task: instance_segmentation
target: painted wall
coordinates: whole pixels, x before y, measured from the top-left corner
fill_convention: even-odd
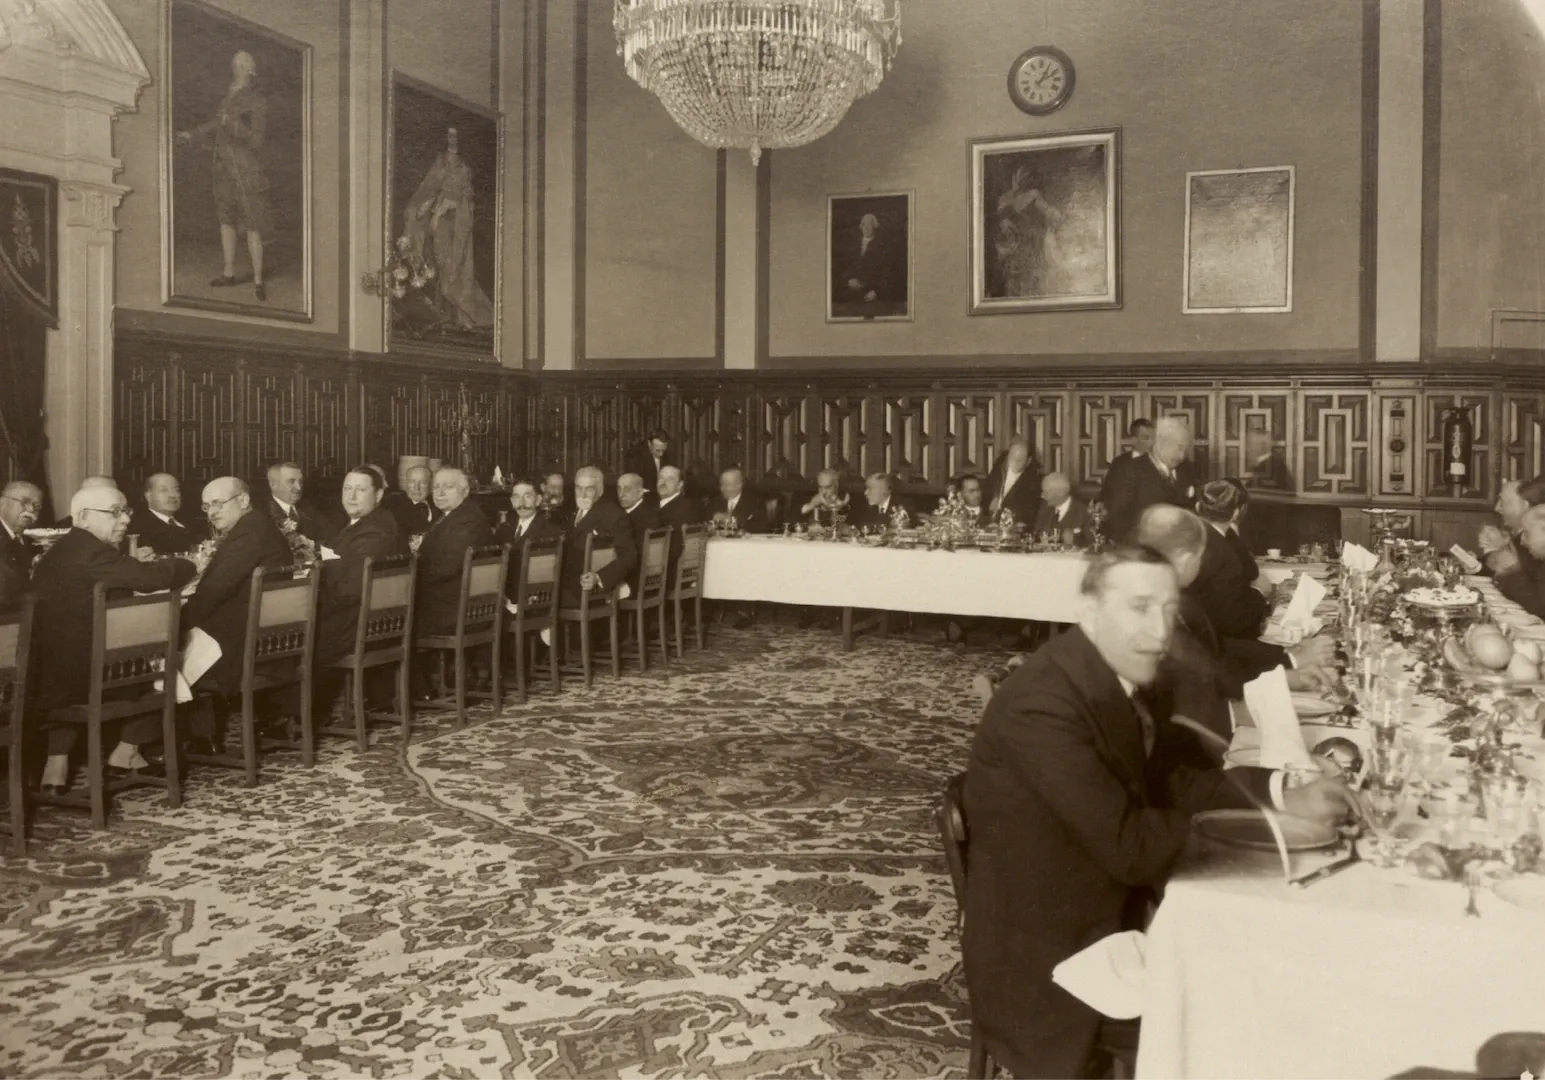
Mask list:
[[[777,357],[914,357],[1240,350],[1350,349],[1357,346],[1361,75],[1361,5],[1350,0],[1199,0],[1163,5],[1162,17],[1140,18],[1131,0],[974,0],[970,3],[918,2],[903,6],[903,44],[895,68],[877,93],[857,103],[835,133],[805,148],[773,153],[771,203],[770,354]],[[968,139],[1017,135],[1121,127],[1123,308],[1118,311],[969,316],[967,310]],[[1181,313],[1185,173],[1189,170],[1289,164],[1297,166],[1295,309],[1287,314],[1186,316]],[[910,324],[832,325],[824,321],[826,197],[832,193],[915,191],[915,319]],[[1069,52],[1076,69],[1076,90],[1069,104],[1047,119],[1030,118],[1012,106],[1005,89],[1008,66],[1021,51],[1043,42]],[[1262,5],[1292,11],[1262,34]]]
[[[1443,5],[1437,333],[1439,349],[1491,349],[1491,309],[1545,310],[1545,91],[1545,51],[1541,27],[1520,0],[1446,0]],[[1545,328],[1511,328],[1497,344],[1504,347],[1545,348]]]
[[[715,356],[715,322],[717,155],[682,132],[655,97],[629,79],[618,56],[610,3],[589,3],[586,52],[587,71],[584,122],[585,156],[585,356],[602,359],[661,360]]]

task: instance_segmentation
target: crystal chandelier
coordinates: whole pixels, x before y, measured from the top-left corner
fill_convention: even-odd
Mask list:
[[[614,22],[621,54],[630,77],[657,96],[679,126],[698,141],[715,148],[748,148],[754,164],[763,149],[805,145],[831,131],[856,99],[877,89],[900,43],[899,0],[616,0]]]

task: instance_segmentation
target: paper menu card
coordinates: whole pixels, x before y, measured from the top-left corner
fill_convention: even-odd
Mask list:
[[[1467,550],[1457,543],[1451,547],[1450,552],[1469,574],[1475,574],[1480,573],[1482,566],[1481,562]]]
[[[1343,546],[1341,553],[1341,559],[1344,566],[1349,570],[1361,572],[1371,572],[1377,567],[1379,560],[1375,554],[1358,544],[1351,542],[1346,542]]]
[[[1284,627],[1298,627],[1308,633],[1314,619],[1314,612],[1325,598],[1327,590],[1319,581],[1305,573],[1299,573],[1294,593],[1284,614],[1283,623]]]
[[[1278,667],[1261,675],[1243,687],[1244,702],[1260,734],[1259,765],[1266,768],[1311,768],[1312,760],[1305,743],[1288,685],[1285,668]]]

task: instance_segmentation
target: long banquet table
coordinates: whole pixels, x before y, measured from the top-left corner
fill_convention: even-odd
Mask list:
[[[852,649],[852,612],[854,608],[1067,623],[1076,621],[1085,557],[1079,552],[1004,553],[871,547],[849,542],[814,541],[772,536],[748,536],[737,538],[713,538],[709,543],[704,576],[704,596],[708,599],[835,607],[843,609],[844,648]]]

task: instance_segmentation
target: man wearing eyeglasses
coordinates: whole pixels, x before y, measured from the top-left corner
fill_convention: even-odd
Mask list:
[[[180,588],[195,576],[195,564],[184,558],[142,562],[119,552],[132,515],[126,498],[117,488],[92,487],[79,490],[70,501],[72,528],[39,560],[32,581],[38,599],[34,617],[34,714],[44,719],[48,755],[41,782],[44,795],[63,795],[68,788],[70,757],[80,731],[76,725],[50,725],[47,720],[52,710],[85,703],[91,679],[93,587],[105,582],[110,601],[135,592],[153,592]],[[149,775],[161,775],[163,761],[145,757],[139,748],[160,738],[160,715],[124,720],[117,745],[108,759],[109,777],[120,778],[134,771]]]
[[[36,525],[42,504],[42,493],[35,485],[22,481],[15,481],[6,485],[0,495],[0,584],[6,585],[2,594],[9,596],[24,586],[31,573],[38,548],[23,536],[24,531]]]

